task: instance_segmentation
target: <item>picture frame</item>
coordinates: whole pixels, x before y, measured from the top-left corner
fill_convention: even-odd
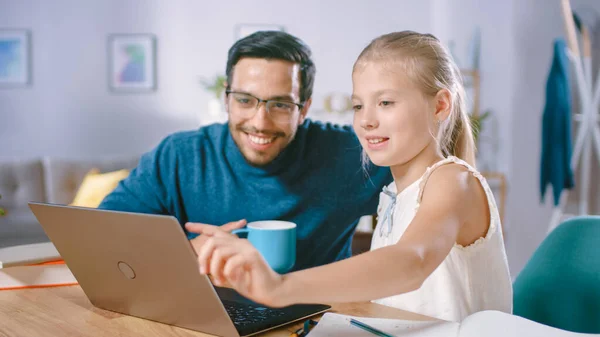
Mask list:
[[[30,85],[31,80],[31,44],[30,31],[25,29],[0,29],[0,87],[17,87]]]
[[[235,39],[237,40],[241,39],[258,31],[285,31],[284,26],[276,24],[238,24],[235,28]]]
[[[156,37],[151,34],[112,34],[108,36],[108,80],[109,90],[113,92],[148,92],[155,91],[157,87],[156,78]]]

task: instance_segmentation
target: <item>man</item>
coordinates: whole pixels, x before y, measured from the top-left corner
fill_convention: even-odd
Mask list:
[[[285,32],[257,32],[235,43],[229,51],[226,72],[227,78],[225,102],[229,117],[228,123],[209,125],[193,131],[178,132],[165,138],[154,150],[141,157],[139,165],[101,204],[99,208],[136,212],[174,215],[181,224],[200,223],[216,225],[227,231],[243,226],[246,221],[280,219],[297,223],[297,258],[294,270],[325,264],[350,256],[353,233],[359,217],[375,213],[380,190],[392,180],[389,168],[370,167],[366,173],[361,166],[361,147],[351,128],[318,123],[305,119],[311,103],[315,71],[310,49],[300,40]],[[197,251],[205,239],[187,231]],[[194,224],[187,224],[184,229],[194,231]]]

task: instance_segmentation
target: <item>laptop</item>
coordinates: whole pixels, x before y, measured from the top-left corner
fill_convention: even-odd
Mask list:
[[[225,337],[250,336],[322,313],[330,309],[329,305],[295,305],[283,308],[269,308],[249,300],[233,290],[214,286],[206,275],[200,274],[196,254],[177,219],[171,216],[112,211],[44,203],[29,202],[30,208],[67,265],[92,304],[99,308],[193,330]]]

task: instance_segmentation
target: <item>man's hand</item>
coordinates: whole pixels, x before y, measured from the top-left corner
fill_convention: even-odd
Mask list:
[[[215,226],[197,223],[191,223],[189,222],[185,224],[185,228],[190,232],[198,234],[202,234],[191,240],[190,241],[193,247],[198,255],[202,246],[209,238],[214,235],[210,234],[202,233],[202,229],[207,228],[204,226],[210,226],[223,232],[229,233],[236,229],[242,228],[247,224],[247,220],[238,220],[240,221],[231,222],[221,226]],[[206,230],[203,231],[206,232]]]

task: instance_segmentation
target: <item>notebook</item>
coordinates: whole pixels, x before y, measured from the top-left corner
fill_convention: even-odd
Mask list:
[[[14,266],[0,269],[0,290],[11,290],[27,288],[49,287],[73,285],[78,284],[76,279],[67,266],[63,261],[56,261],[33,265],[26,265]]]
[[[375,337],[376,335],[350,324],[350,317],[393,336],[406,337],[509,337],[517,336],[536,337],[572,337],[595,336],[599,335],[576,333],[562,330],[544,325],[521,317],[508,314],[498,311],[482,311],[469,316],[460,323],[443,321],[413,321],[390,319],[357,317],[331,313],[325,313],[315,328],[309,333],[307,337],[328,337],[332,336],[359,337]]]
[[[28,265],[51,261],[61,260],[61,257],[55,247],[51,242],[47,242],[43,243],[30,244],[0,248],[0,268],[4,268],[22,265]]]

